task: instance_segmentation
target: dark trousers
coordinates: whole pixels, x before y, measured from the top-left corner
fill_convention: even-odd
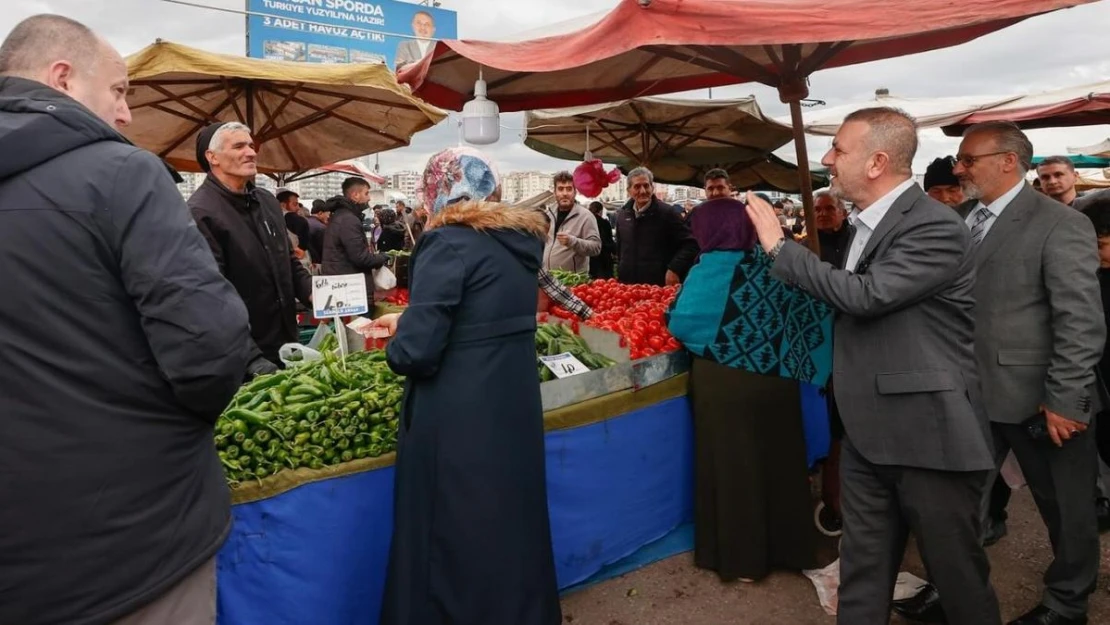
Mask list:
[[[842,441],[841,472],[841,503],[844,532],[841,545],[841,574],[837,623],[844,625],[885,625],[889,622],[892,596],[899,567],[903,558],[909,531],[914,534],[929,577],[937,586],[948,622],[954,625],[999,625],[1001,621],[997,599],[989,580],[989,562],[980,543],[980,506],[988,472],[950,472],[899,466],[876,465],[865,459],[851,444],[850,435]]]
[[[1098,471],[1094,423],[1088,431],[1073,438],[1060,448],[1051,443],[1032,440],[1021,425],[992,423],[996,467],[1000,467],[1008,453],[1012,449],[1048,530],[1055,557],[1042,578],[1046,587],[1042,600],[1044,605],[1070,619],[1086,615],[1089,595],[1096,588],[1100,554],[1100,548],[1093,491],[1096,486]]]
[[[1004,522],[1008,519],[1007,507],[1012,494],[1012,490],[998,472],[995,472],[992,486],[989,493],[988,510],[988,520],[992,520],[996,522]]]

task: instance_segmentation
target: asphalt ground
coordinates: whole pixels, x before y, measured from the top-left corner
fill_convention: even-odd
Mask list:
[[[579,625],[827,625],[835,623],[835,617],[827,615],[820,606],[813,584],[799,573],[781,571],[756,584],[735,583],[723,584],[713,573],[697,569],[693,564],[692,553],[685,553],[566,596],[562,602],[565,623]],[[992,580],[1002,607],[1003,622],[1021,615],[1038,604],[1042,591],[1041,578],[1052,557],[1048,536],[1027,488],[1015,492],[1009,507],[1008,535],[988,550],[992,566]],[[1092,596],[1088,615],[1090,625],[1110,625],[1110,537],[1110,532],[1102,537],[1101,575],[1098,588]],[[925,578],[924,568],[911,540],[902,569]],[[907,622],[892,616],[891,624],[901,625]]]

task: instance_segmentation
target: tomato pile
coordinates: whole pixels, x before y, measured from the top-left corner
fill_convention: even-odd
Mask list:
[[[405,288],[397,288],[393,293],[383,299],[385,302],[397,305],[407,306],[409,303],[409,291]]]
[[[630,355],[633,360],[679,350],[682,346],[669,334],[664,317],[664,313],[676,295],[678,288],[646,285],[626,285],[610,279],[594,281],[572,288],[572,292],[590,306],[594,314],[585,325],[615,332],[622,336],[622,345],[630,348]],[[553,315],[571,320],[574,315],[561,307],[553,306],[551,311]]]

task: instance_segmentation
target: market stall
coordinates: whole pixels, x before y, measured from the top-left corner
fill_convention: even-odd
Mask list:
[[[740,0],[623,0],[593,23],[570,32],[558,31],[526,41],[504,42],[441,40],[422,61],[403,70],[398,79],[413,86],[414,94],[440,106],[460,111],[475,92],[475,79],[483,81],[482,94],[506,112],[578,106],[755,81],[777,88],[781,100],[789,105],[807,230],[815,231],[812,189],[800,102],[809,96],[809,78],[815,71],[928,51],[967,42],[1035,15],[1084,4],[1092,0],[973,0],[953,5],[917,0],[894,3],[876,0],[798,0],[785,9],[783,3]],[[817,251],[817,237],[810,237],[810,247]],[[815,14],[831,18],[814,21]]]
[[[764,116],[753,95],[745,98],[718,100],[701,100],[681,98],[649,97],[581,107],[526,112],[526,146],[552,157],[569,160],[594,158],[617,166],[626,174],[635,167],[644,166],[651,169],[657,182],[700,187],[708,170],[725,168],[735,189],[797,192],[800,188],[798,167],[772,155],[773,151],[789,143],[792,137],[792,128]],[[812,183],[817,189],[828,184],[819,164],[811,164]]]
[[[217,444],[233,485],[233,530],[219,557],[219,622],[223,625],[263,623],[376,623],[381,604],[392,525],[393,467],[401,380],[388,371],[380,351],[366,351],[341,359],[332,355],[246,386],[217,425]],[[669,299],[663,287],[623,287],[596,282],[573,287],[594,302],[599,314],[586,326],[567,319],[557,307],[537,332],[537,357],[570,354],[590,370],[562,378],[538,369],[545,413],[548,500],[559,587],[568,589],[664,537],[692,518],[693,430],[686,390],[686,355],[668,348],[665,331],[651,324]],[[809,388],[806,401],[810,457],[823,455],[828,436],[823,398]],[[319,330],[311,345],[328,354],[335,343],[326,330]],[[346,336],[355,349],[375,343],[350,330]],[[264,449],[276,450],[268,460]]]

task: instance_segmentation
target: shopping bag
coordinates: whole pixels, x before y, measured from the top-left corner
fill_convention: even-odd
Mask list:
[[[373,271],[373,281],[376,290],[387,291],[395,288],[397,284],[396,277],[388,267],[383,267]]]
[[[282,346],[279,350],[279,358],[286,367],[298,366],[322,358],[321,352],[298,343],[289,343]]]

